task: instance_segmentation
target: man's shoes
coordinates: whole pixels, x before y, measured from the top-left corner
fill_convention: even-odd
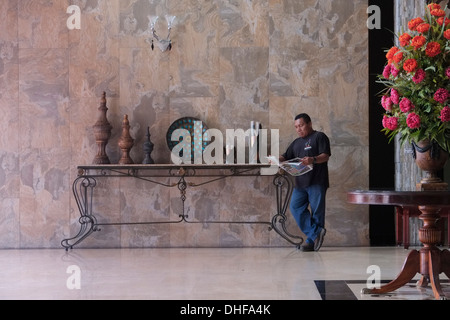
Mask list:
[[[324,228],[322,228],[318,236],[314,242],[314,251],[319,251],[323,243],[326,232],[326,229]]]
[[[303,252],[310,252],[314,251],[314,244],[306,242],[304,244],[298,247],[299,250]]]

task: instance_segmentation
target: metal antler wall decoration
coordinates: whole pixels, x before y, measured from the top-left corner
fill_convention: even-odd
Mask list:
[[[166,38],[160,38],[156,32],[155,27],[159,17],[157,16],[148,16],[149,20],[150,20],[149,25],[149,27],[152,33],[153,37],[156,41],[157,46],[159,47],[162,52],[164,52],[168,50],[170,51],[172,47],[172,45],[170,37],[171,30],[176,17],[174,16],[167,15],[165,16],[168,26],[168,34]],[[151,46],[152,50],[154,49],[153,38]]]

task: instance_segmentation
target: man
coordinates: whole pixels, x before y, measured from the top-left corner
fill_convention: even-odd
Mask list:
[[[307,237],[306,241],[299,249],[302,251],[319,251],[322,245],[326,231],[324,227],[325,223],[325,215],[326,193],[329,186],[328,161],[331,155],[329,138],[323,132],[315,131],[313,128],[311,119],[308,114],[302,113],[295,117],[295,128],[299,137],[291,143],[286,152],[280,156],[280,162],[290,160],[299,157],[304,165],[313,165],[313,170],[305,174],[295,178],[295,187],[293,191],[290,206],[291,212],[297,224],[301,230]]]

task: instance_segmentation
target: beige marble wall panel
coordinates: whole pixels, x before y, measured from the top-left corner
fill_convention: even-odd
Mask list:
[[[127,248],[164,248],[171,247],[170,240],[171,233],[170,230],[170,226],[167,224],[151,224],[149,225],[125,225],[121,227],[121,233],[120,237],[121,241],[120,246]]]
[[[367,0],[355,1],[336,0],[334,1],[318,1],[318,8],[322,13],[320,23],[320,44],[324,47],[334,48],[357,47],[361,46],[367,48],[368,37],[366,36],[361,37],[361,34],[367,34],[367,14],[368,2]]]
[[[226,128],[225,124],[221,120],[220,111],[218,107],[219,103],[218,97],[184,97],[182,98],[170,98],[170,107],[171,105],[170,119],[172,122],[184,116],[191,116],[197,118],[205,123],[206,126],[210,129],[219,129],[225,137]]]
[[[70,147],[69,133],[68,84],[69,75],[68,68],[69,59],[67,49],[21,49],[19,53],[20,73],[19,88],[20,128],[21,126],[20,143],[23,151],[33,148],[43,148]]]
[[[369,230],[369,222],[368,207],[360,206],[346,203],[347,191],[361,189],[368,189],[367,168],[369,167],[368,152],[368,146],[335,146],[332,150],[333,155],[329,162],[330,176],[330,188],[327,194],[327,212],[326,221],[327,233],[325,245],[332,245],[336,243],[341,243],[346,246],[356,242],[359,245],[370,245]]]
[[[111,0],[109,1],[94,1],[96,2],[74,1],[81,9],[82,18],[80,30],[71,30],[69,34],[70,44],[70,93],[72,98],[93,97],[100,97],[103,92],[107,93],[108,97],[119,97],[119,26],[117,21],[119,14],[119,0]]]
[[[269,43],[269,22],[268,18],[269,14],[268,0],[244,0],[240,1],[218,1],[220,21],[221,21],[220,43],[220,47],[268,47]]]
[[[218,94],[218,90],[220,70],[218,67],[219,55],[219,28],[218,24],[219,20],[217,2],[209,1],[193,1],[189,3],[182,2],[182,5],[177,5],[170,9],[171,14],[177,16],[174,30],[172,35],[173,47],[170,58],[170,97],[216,97]],[[172,6],[176,3],[170,2]]]
[[[167,92],[170,74],[168,70],[169,63],[168,56],[161,53],[153,51],[149,48],[122,48],[121,51],[121,92],[124,92],[121,95],[124,107],[132,108],[138,105],[143,95],[153,92]]]
[[[273,204],[276,202],[275,191],[272,181],[272,177],[262,177],[254,178],[250,177],[248,178],[239,178],[233,179],[233,184],[229,184],[218,200],[232,196],[233,202],[221,201],[221,211],[220,220],[225,221],[250,222],[269,222],[275,213],[276,208]],[[257,246],[257,243],[264,246],[269,244],[269,225],[260,224],[224,224],[221,231],[220,242],[222,246]]]
[[[69,203],[69,179],[70,151],[68,99],[68,57],[66,49],[33,49],[21,49],[19,53],[20,72],[19,89],[20,126],[22,129],[19,136],[21,149],[20,162],[21,177],[20,194],[20,215],[21,245],[28,247],[39,247],[56,246],[60,241],[59,237],[62,233],[63,225],[67,220],[59,213],[67,211]]]
[[[145,0],[119,0],[120,10],[120,42],[122,48],[151,48],[152,33],[149,27],[149,16],[158,16],[159,18],[155,29],[158,35],[164,38],[167,36],[167,25],[163,16],[171,11],[167,9],[168,1],[162,0],[153,0],[149,1]],[[186,8],[186,2],[180,8]]]
[[[134,181],[133,179],[120,179],[120,186],[121,190],[120,199],[120,203],[121,221],[125,222],[140,221],[146,222],[151,221],[161,222],[170,220],[169,213],[169,204],[168,193],[164,192],[166,187],[152,182],[142,180],[138,181]],[[168,178],[154,178],[154,181],[166,185],[168,184]]]
[[[270,45],[271,49],[276,50],[287,48],[295,48],[298,54],[303,57],[303,60],[308,59],[314,59],[316,51],[321,45],[319,38],[320,32],[323,27],[321,22],[322,18],[322,12],[319,8],[317,0],[314,5],[310,5],[312,1],[296,1],[295,5],[292,1],[271,1],[271,13],[270,18],[272,26],[270,30]],[[291,8],[294,4],[295,9]]]
[[[9,153],[4,151],[0,151],[0,198],[15,198],[19,197],[19,158],[18,153]]]
[[[18,248],[20,244],[20,235],[19,231],[20,219],[19,202],[19,131],[18,86],[19,73],[18,52],[18,37],[17,39],[18,25],[17,21],[18,17],[17,1],[2,1],[0,4],[0,75],[0,126],[4,129],[0,135],[0,210],[1,214],[0,223],[0,247],[5,248]]]
[[[19,198],[12,198],[0,197],[0,212],[2,213],[0,217],[0,247],[7,249],[16,249],[20,248],[20,231],[19,229],[20,223]]]
[[[69,5],[69,0],[56,0],[52,1],[42,0],[18,0],[19,10],[19,20],[18,18],[19,27],[18,31],[19,37],[19,44],[20,48],[68,48],[68,34],[67,21],[68,15],[65,13]]]
[[[269,56],[268,48],[253,47],[251,48],[223,48],[220,50],[221,88],[221,97],[220,106],[221,120],[228,125],[230,129],[248,128],[250,121],[255,120],[260,121],[263,125],[268,123],[269,93],[269,76],[268,72]]]
[[[10,152],[17,153],[19,149],[19,112],[18,101],[19,87],[18,85],[19,73],[18,54],[17,47],[11,43],[3,42],[0,39],[0,95],[2,102],[2,106],[0,109],[0,125],[8,130],[3,130],[3,131],[0,137],[0,147],[3,152]]]
[[[287,48],[281,49],[276,48],[271,49],[270,60],[270,89],[272,94],[283,96],[294,96],[315,97],[319,95],[319,88],[320,84],[319,75],[319,63],[314,59],[304,60],[295,48]],[[315,53],[317,57],[319,53],[318,48]]]
[[[333,61],[328,60],[323,60],[320,70],[321,95],[323,105],[329,108],[328,118],[329,120],[325,130],[331,134],[331,137],[336,145],[360,145],[364,146],[368,145],[368,117],[367,108],[368,86],[367,82],[368,66],[367,58],[368,54],[367,47],[350,47],[346,48],[340,48],[335,50],[326,48],[322,49],[320,53],[320,57],[334,56]],[[358,117],[353,117],[353,115],[358,115]]]
[[[0,197],[18,197],[19,139],[19,119],[18,96],[19,91],[18,84],[19,75],[18,52],[17,42],[13,37],[5,33],[5,38],[0,40],[0,98],[2,102],[0,109],[0,124],[3,129],[0,138]],[[2,21],[7,21],[11,19],[10,17],[16,15],[17,11],[14,11],[14,7],[6,7],[8,3],[1,3],[5,8],[5,13]],[[18,24],[12,24],[12,31]]]
[[[142,222],[167,222],[172,220],[169,214],[169,203],[168,194],[166,187],[150,182],[141,180],[136,182],[132,179],[120,179],[120,202],[121,222],[127,223]],[[121,245],[128,247],[168,247],[170,236],[168,225],[157,225],[150,224],[141,226],[129,225],[121,227]],[[155,181],[164,184],[168,184],[168,178],[156,178]]]
[[[67,221],[62,213],[66,213],[69,207],[70,187],[69,174],[70,162],[67,156],[71,153],[69,148],[60,148],[52,150],[38,150],[32,149],[21,154],[21,161],[20,216],[21,246],[33,248],[50,247],[59,245],[63,233],[62,231]]]
[[[220,230],[221,226],[219,224],[205,223],[192,223],[188,224],[184,223],[174,224],[170,225],[170,247],[220,247]]]
[[[18,38],[18,0],[5,0],[0,3],[0,30],[2,30],[2,41],[6,41],[13,42],[17,44]]]

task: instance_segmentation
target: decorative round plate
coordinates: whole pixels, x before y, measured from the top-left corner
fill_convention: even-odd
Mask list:
[[[194,160],[194,151],[199,149],[203,152],[210,141],[204,141],[204,134],[208,129],[205,123],[200,120],[196,118],[190,117],[183,117],[173,122],[169,128],[166,135],[166,141],[168,146],[171,151],[181,141],[172,141],[172,136],[175,130],[179,129],[183,129],[188,130],[190,134],[191,150],[191,155]],[[195,135],[202,137],[200,141],[194,142]],[[202,126],[197,125],[197,128],[195,125],[196,122],[201,122]],[[182,156],[182,152],[180,152],[180,156]]]

